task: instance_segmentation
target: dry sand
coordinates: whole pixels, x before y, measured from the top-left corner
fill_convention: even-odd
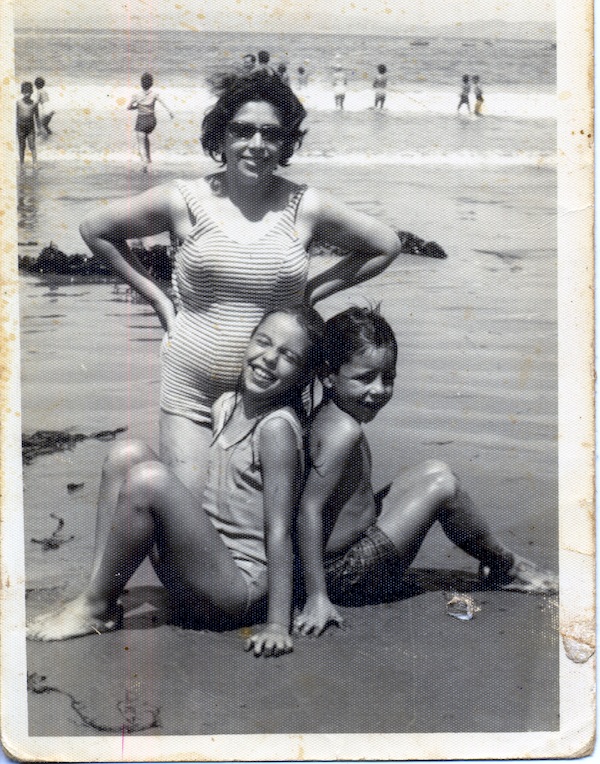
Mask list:
[[[169,623],[163,593],[147,565],[129,582],[124,630],[51,644],[28,642],[29,712],[30,735],[147,735],[210,735],[230,733],[505,732],[558,729],[558,599],[503,592],[474,592],[479,609],[472,621],[463,622],[447,616],[445,595],[453,581],[443,570],[461,571],[457,583],[465,589],[477,565],[433,529],[416,560],[413,580],[422,587],[396,601],[343,610],[350,628],[329,630],[321,639],[296,638],[293,654],[276,660],[257,660],[242,651],[243,632],[186,631]],[[516,551],[554,570],[558,565],[555,177],[551,170],[514,168],[483,169],[389,168],[382,188],[380,167],[340,168],[305,165],[289,170],[296,177],[333,190],[361,208],[442,244],[450,255],[446,262],[404,257],[377,280],[323,304],[327,316],[353,302],[379,302],[400,338],[399,372],[394,399],[369,428],[377,485],[390,480],[397,466],[433,456],[449,461],[480,505],[500,539]],[[53,289],[28,276],[22,287],[23,430],[65,429],[86,434],[127,425],[131,434],[156,443],[159,329],[148,309],[114,293],[111,285],[66,284]],[[89,571],[100,466],[110,444],[88,439],[69,451],[40,457],[24,469],[27,603],[30,616],[77,591]],[[85,207],[96,204],[108,187],[118,197],[147,182],[136,175],[125,178],[115,168],[102,179],[72,168],[58,181],[40,172],[38,215],[41,247],[51,238],[76,242],[76,227]],[[73,539],[48,552],[29,539],[49,537],[56,527],[50,511],[65,519],[61,537]],[[66,222],[59,237],[49,232],[48,220]],[[163,178],[184,173],[166,169]],[[85,484],[69,493],[68,483]]]

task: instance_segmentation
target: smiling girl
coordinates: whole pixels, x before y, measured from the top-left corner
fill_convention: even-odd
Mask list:
[[[257,655],[279,655],[291,651],[290,625],[293,584],[293,553],[291,531],[304,476],[301,394],[319,364],[323,321],[314,309],[302,306],[270,312],[257,326],[246,349],[237,391],[223,394],[213,408],[214,430],[208,482],[202,506],[171,470],[157,460],[136,465],[129,471],[121,490],[104,548],[96,549],[96,562],[90,581],[83,593],[59,610],[37,617],[28,627],[29,639],[56,640],[115,629],[122,618],[118,600],[127,582],[146,556],[150,554],[156,571],[171,596],[174,605],[191,618],[209,626],[248,620],[251,608],[268,594],[267,624],[246,642],[246,649]]]

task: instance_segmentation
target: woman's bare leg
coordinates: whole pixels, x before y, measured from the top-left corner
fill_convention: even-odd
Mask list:
[[[212,608],[231,615],[244,612],[247,606],[248,592],[245,580],[208,516],[199,508],[195,497],[161,462],[140,463],[131,469],[120,492],[114,517],[100,562],[84,592],[59,610],[36,619],[28,626],[28,637],[42,640],[58,640],[113,628],[118,598],[129,579],[156,543],[158,547],[162,566],[168,573],[166,584],[180,595],[184,591],[193,607],[199,610]]]
[[[171,414],[161,411],[160,416],[160,439],[159,456],[161,461],[171,469],[188,489],[200,500],[203,495],[208,470],[209,450],[212,439],[212,432],[210,427],[198,424],[184,417]]]

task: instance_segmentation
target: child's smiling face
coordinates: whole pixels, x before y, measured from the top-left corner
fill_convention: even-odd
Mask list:
[[[322,382],[331,392],[331,398],[336,405],[360,423],[370,422],[392,397],[395,377],[395,352],[389,347],[368,345],[354,354],[350,360],[342,365],[337,373],[330,373]]]
[[[302,382],[309,343],[306,330],[300,325],[294,316],[283,313],[271,313],[261,322],[250,339],[242,365],[242,379],[245,392],[258,397],[276,398],[283,395]]]

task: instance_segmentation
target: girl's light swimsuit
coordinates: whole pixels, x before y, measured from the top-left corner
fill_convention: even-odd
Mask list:
[[[292,196],[275,225],[255,241],[237,241],[225,233],[216,221],[210,218],[189,186],[178,180],[177,185],[195,221],[192,231],[176,252],[173,274],[174,299],[178,311],[172,336],[163,340],[162,359],[161,409],[167,413],[180,415],[205,426],[211,426],[211,405],[224,392],[234,389],[241,369],[241,361],[252,331],[267,310],[302,302],[307,281],[309,257],[295,231],[296,213],[306,187],[300,187]]]
[[[215,438],[210,450],[209,473],[202,506],[231,552],[248,585],[248,605],[253,604],[267,592],[267,559],[266,554],[262,472],[258,447],[261,429],[270,419],[283,418],[290,424],[295,437],[299,455],[298,481],[304,473],[303,429],[295,413],[289,406],[267,414],[249,433],[231,441],[223,427],[235,404],[236,394],[228,391],[217,403],[214,427]]]

